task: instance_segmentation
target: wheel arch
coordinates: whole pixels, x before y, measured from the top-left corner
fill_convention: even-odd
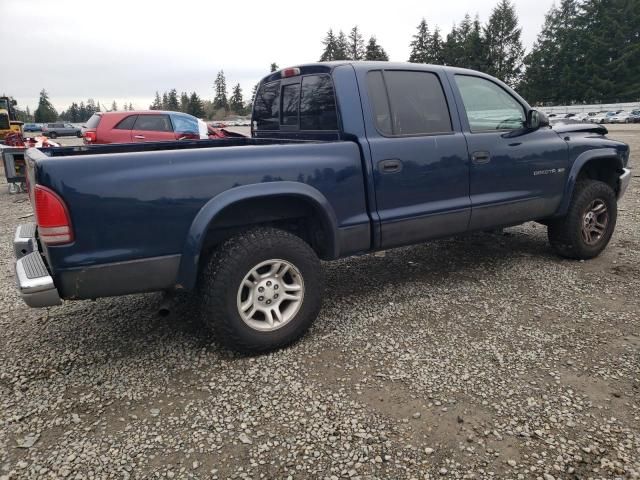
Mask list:
[[[586,151],[579,155],[573,164],[567,178],[564,192],[563,199],[558,210],[554,216],[562,216],[566,214],[576,185],[581,178],[586,178],[603,181],[611,186],[616,193],[619,189],[618,178],[623,169],[623,162],[618,153],[614,148],[600,148]]]
[[[176,281],[176,288],[190,290],[195,286],[203,250],[207,245],[207,239],[217,221],[224,221],[248,206],[275,204],[284,200],[302,200],[285,213],[283,220],[289,215],[300,215],[303,208],[309,208],[316,215],[322,229],[323,237],[323,250],[319,256],[326,258],[338,258],[338,229],[335,213],[330,203],[322,193],[310,185],[297,182],[282,181],[248,185],[236,187],[219,194],[207,202],[199,211],[192,223],[186,238]],[[256,218],[249,214],[245,220],[235,223],[234,228],[244,228],[265,223],[263,215]]]

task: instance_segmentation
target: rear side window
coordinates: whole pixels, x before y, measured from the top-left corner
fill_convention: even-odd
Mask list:
[[[370,72],[369,86],[374,88],[371,93],[374,110],[376,125],[381,133],[389,135],[389,131],[395,136],[447,133],[452,131],[451,119],[444,92],[437,75],[429,72],[407,71],[384,71],[384,73],[378,72]],[[386,106],[382,94],[384,87],[379,83],[382,75],[387,92],[388,102]]]
[[[257,123],[257,130],[279,130],[279,115],[280,93],[280,81],[262,85],[256,95],[254,106],[253,120]]]
[[[187,132],[198,133],[199,131],[198,123],[196,118],[179,115],[173,115],[172,118],[175,128],[175,132]]]
[[[302,78],[300,105],[300,130],[338,130],[338,126],[335,95],[330,75],[310,75]]]
[[[101,119],[101,115],[95,114],[94,113],[86,123],[86,128],[91,129],[96,129]]]
[[[0,129],[4,129],[6,130],[10,128],[10,124],[8,115],[4,113],[3,113],[1,114],[0,115]]]
[[[172,132],[173,130],[171,123],[167,115],[139,115],[136,120],[134,124],[133,130],[153,131],[157,131]]]
[[[132,129],[137,117],[137,115],[132,115],[128,116],[122,120],[116,125],[115,129],[127,130],[131,130]]]

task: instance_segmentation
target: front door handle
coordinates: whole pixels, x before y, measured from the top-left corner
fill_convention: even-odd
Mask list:
[[[399,173],[402,169],[402,164],[401,160],[397,159],[388,159],[378,162],[378,166],[380,173],[388,174],[391,173]]]
[[[491,158],[489,152],[485,151],[477,151],[473,153],[471,158],[473,163],[477,165],[485,164],[489,163]]]
[[[145,139],[145,136],[141,135],[134,135],[134,138],[137,139]]]

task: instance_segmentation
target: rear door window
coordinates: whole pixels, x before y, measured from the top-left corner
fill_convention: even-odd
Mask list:
[[[289,84],[282,87],[282,117],[281,124],[284,126],[298,126],[298,115],[300,99],[300,86],[299,82],[294,84]]]
[[[198,133],[199,131],[198,122],[196,118],[179,115],[173,115],[172,118],[174,125],[175,131],[178,132],[185,133],[183,132]]]
[[[257,123],[257,130],[279,130],[280,81],[275,81],[261,86],[256,95],[254,102],[253,120]]]
[[[137,118],[137,115],[130,115],[125,118],[118,123],[115,128],[121,130],[129,130],[133,129],[134,124]],[[90,128],[89,126],[87,123],[87,127]]]
[[[168,115],[139,115],[136,120],[134,124],[133,130],[150,131],[155,131],[172,132],[173,130],[171,122]]]
[[[368,82],[377,129],[384,135],[402,136],[413,135],[422,135],[452,132],[451,118],[443,89],[437,75],[431,72],[409,71],[374,71],[369,73]]]

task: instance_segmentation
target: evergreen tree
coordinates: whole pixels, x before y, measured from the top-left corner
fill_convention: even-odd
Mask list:
[[[349,44],[346,36],[341,29],[336,39],[336,51],[335,60],[349,60]]]
[[[110,112],[111,111],[118,111],[118,109],[116,101],[114,100],[112,103]]]
[[[350,32],[348,39],[348,46],[347,51],[349,59],[354,60],[362,60],[365,56],[365,49],[364,40],[362,35],[359,30],[358,26],[354,26]]]
[[[134,108],[131,102],[129,104],[129,111],[134,111]]]
[[[388,61],[389,59],[387,54],[383,48],[378,44],[375,36],[371,36],[369,40],[366,47],[365,52],[365,60],[376,61]]]
[[[35,122],[42,123],[52,122],[56,120],[58,116],[57,112],[53,106],[50,101],[47,93],[44,88],[40,93],[39,101],[38,106],[34,113],[34,118]]]
[[[241,88],[239,83],[232,89],[232,95],[229,100],[230,106],[230,110],[235,113],[240,115],[244,114],[244,104],[242,92]]]
[[[229,105],[227,95],[226,81],[223,70],[218,72],[214,85],[215,95],[213,103],[216,110],[222,109],[229,110]]]
[[[167,96],[167,107],[166,109],[170,111],[179,111],[180,107],[176,89],[175,88],[170,90]]]
[[[524,50],[521,40],[521,29],[518,25],[518,19],[513,5],[510,0],[501,0],[493,10],[485,29],[484,35],[487,49],[487,72],[514,87],[521,75],[524,54]]]
[[[275,72],[279,69],[278,65],[274,62],[270,64],[270,71],[271,73]]]
[[[168,96],[166,91],[164,91],[162,97],[161,110],[167,110],[168,108]]]
[[[431,59],[429,48],[429,40],[430,36],[428,26],[425,18],[422,19],[417,28],[417,32],[413,37],[413,39],[410,43],[411,50],[408,62],[413,63],[430,63]]]
[[[81,119],[81,121],[86,121],[93,113],[88,110],[83,101],[81,101],[79,107],[79,116]]]
[[[162,108],[162,101],[158,91],[156,91],[154,100],[152,104],[150,105],[149,109],[152,110],[161,110]]]
[[[430,58],[431,63],[440,65],[444,63],[443,52],[443,41],[440,32],[439,28],[436,26],[429,40],[429,48],[431,59]]]
[[[455,24],[454,24],[450,32],[447,34],[446,39],[443,43],[442,48],[442,57],[444,65],[462,67],[464,66],[461,61],[463,55],[463,47],[459,32]]]
[[[324,49],[319,60],[322,62],[327,61],[331,61],[336,59],[337,49],[337,40],[332,30],[333,29],[329,29],[325,38],[322,42]]]
[[[488,67],[487,62],[487,58],[488,54],[485,41],[483,34],[481,24],[477,14],[472,23],[468,14],[465,18],[458,29],[461,46],[462,57],[460,61],[461,66],[480,71],[487,71]]]
[[[202,100],[199,97],[194,91],[189,98],[188,106],[186,112],[198,118],[202,118],[205,116],[205,112]]]
[[[180,111],[183,112],[187,113],[190,99],[189,95],[185,92],[181,92],[180,99]]]

